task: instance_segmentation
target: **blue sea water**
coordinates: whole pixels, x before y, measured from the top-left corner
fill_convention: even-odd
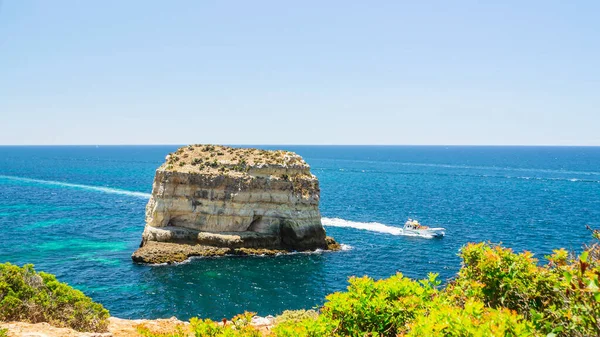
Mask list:
[[[144,211],[155,170],[176,146],[111,146],[15,147],[3,146],[0,150],[0,262],[31,263],[79,289],[107,307],[113,316],[128,318],[153,318],[177,316],[181,319],[197,316],[221,319],[248,310],[264,315],[276,314],[286,309],[310,308],[322,304],[326,294],[344,289],[351,274],[383,278],[399,272],[415,279],[436,271],[444,281],[451,278],[461,266],[457,251],[468,242],[490,241],[503,244],[518,251],[530,250],[540,259],[559,246],[578,251],[591,237],[585,225],[600,227],[600,147],[462,147],[422,146],[294,146],[266,147],[291,149],[304,157],[321,182],[321,209],[327,233],[352,249],[333,253],[298,254],[273,257],[232,257],[195,259],[187,263],[168,266],[149,266],[133,264],[129,256],[138,247],[144,225]],[[447,227],[447,236],[441,239],[400,236],[397,230],[410,217],[429,225]]]

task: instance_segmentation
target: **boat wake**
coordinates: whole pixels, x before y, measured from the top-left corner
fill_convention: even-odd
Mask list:
[[[125,190],[107,187],[88,185],[70,183],[57,181],[36,179],[14,176],[0,175],[0,179],[4,179],[42,185],[50,185],[83,190],[93,191],[110,194],[124,195],[138,198],[149,199],[152,194]],[[402,228],[387,225],[375,222],[366,223],[350,221],[338,218],[322,218],[322,222],[323,226],[353,228],[363,230],[400,236],[409,236],[427,238],[433,238],[433,236],[423,234],[409,233],[404,233]],[[342,250],[350,250],[351,246],[345,246]]]
[[[387,225],[375,222],[366,223],[350,221],[338,218],[322,218],[322,225],[330,227],[338,227],[353,228],[363,230],[394,235],[399,236],[408,236],[426,238],[434,238],[434,236],[425,234],[407,233],[406,234],[402,228]]]
[[[147,193],[131,191],[113,188],[69,183],[57,181],[47,180],[35,179],[13,176],[0,175],[0,179],[6,179],[16,181],[45,185],[51,185],[77,189],[87,190],[100,192],[110,194],[115,194],[124,195],[141,198],[148,199],[150,198],[151,194]]]

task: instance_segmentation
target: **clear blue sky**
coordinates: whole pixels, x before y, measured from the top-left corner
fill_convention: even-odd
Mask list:
[[[520,1],[244,1],[59,1],[0,0],[0,144],[167,144],[202,143],[255,144],[523,144],[600,145],[600,1]]]

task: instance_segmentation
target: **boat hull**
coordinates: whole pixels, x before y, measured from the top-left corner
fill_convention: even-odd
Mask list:
[[[445,228],[438,228],[416,229],[412,229],[404,228],[403,230],[405,234],[412,234],[425,237],[441,237],[445,236]]]

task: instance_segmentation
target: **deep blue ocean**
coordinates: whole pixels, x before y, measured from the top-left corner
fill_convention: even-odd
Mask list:
[[[326,294],[346,288],[348,276],[355,275],[383,278],[399,272],[414,278],[424,278],[428,272],[438,272],[443,280],[451,278],[460,267],[459,248],[469,242],[489,241],[511,247],[517,251],[530,250],[543,262],[545,254],[560,246],[577,251],[592,238],[585,225],[600,227],[600,147],[454,147],[432,146],[290,146],[268,147],[292,150],[303,156],[321,182],[321,210],[328,234],[350,247],[347,251],[267,257],[229,257],[196,259],[184,264],[165,266],[136,265],[129,256],[139,245],[144,225],[144,213],[155,170],[177,146],[104,146],[14,147],[0,146],[0,262],[30,263],[81,290],[108,308],[113,316],[125,318],[156,318],[176,316],[181,319],[197,316],[221,319],[248,310],[263,315],[276,314],[286,309],[310,308],[322,304]],[[395,235],[407,218],[416,218],[424,224],[447,227],[447,236],[439,240]]]

